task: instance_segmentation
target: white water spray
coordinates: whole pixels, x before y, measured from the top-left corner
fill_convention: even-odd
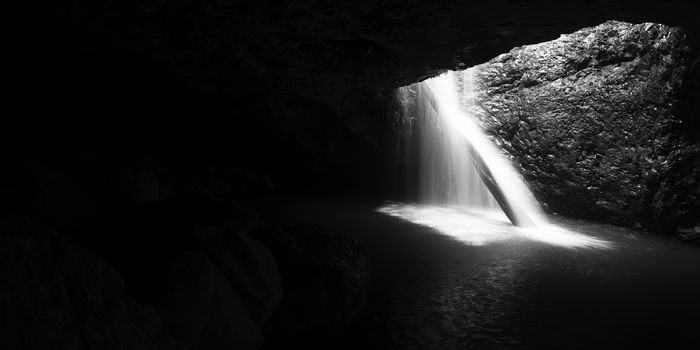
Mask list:
[[[506,240],[524,238],[569,248],[593,247],[600,248],[611,248],[609,242],[571,231],[549,224],[540,207],[515,169],[484,134],[473,113],[476,107],[476,89],[473,68],[460,72],[451,72],[427,80],[416,85],[416,105],[420,128],[420,194],[422,205],[390,203],[377,211],[435,229],[466,244],[477,245]]]
[[[449,74],[427,80],[416,85],[416,111],[420,126],[420,154],[419,193],[421,202],[434,205],[448,205],[454,207],[464,207],[488,209],[498,209],[498,204],[481,178],[473,160],[468,151],[470,145],[464,131],[455,125],[461,118],[468,124],[468,119],[459,108],[454,76]]]
[[[474,76],[473,68],[460,72],[449,72],[443,75],[426,80],[418,85],[418,96],[419,116],[425,123],[434,123],[435,130],[424,130],[421,151],[421,188],[422,200],[428,203],[484,209],[496,209],[499,205],[515,225],[531,227],[545,224],[546,220],[539,206],[514,168],[495,147],[486,136],[471,114],[476,102]],[[461,91],[458,95],[458,83]]]

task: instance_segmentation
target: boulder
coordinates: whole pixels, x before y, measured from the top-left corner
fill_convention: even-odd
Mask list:
[[[260,329],[239,294],[226,277],[211,259],[201,252],[185,251],[172,263],[168,285],[157,303],[157,309],[166,324],[176,337],[193,349],[256,349],[265,342]]]
[[[11,349],[187,349],[184,345],[172,337],[153,308],[132,300],[124,295],[122,281],[119,275],[106,263],[85,250],[71,245],[52,232],[9,234],[5,231],[0,236],[0,278],[3,282],[0,286],[0,342],[0,348]]]
[[[194,231],[197,242],[217,265],[229,282],[241,295],[256,325],[261,326],[267,319],[272,312],[279,304],[282,298],[282,291],[280,279],[275,260],[267,249],[257,241],[241,235],[216,228],[196,225]]]
[[[145,303],[156,305],[166,324],[176,337],[194,349],[224,348],[229,347],[256,348],[264,342],[260,329],[282,300],[282,289],[275,259],[263,245],[245,236],[246,232],[257,223],[257,215],[245,206],[204,194],[186,194],[172,199],[142,203],[127,216],[116,218],[109,226],[109,233],[97,249],[125,276],[127,294]]]
[[[536,196],[550,211],[561,214],[674,234],[697,226],[700,209],[700,145],[695,136],[700,130],[694,110],[685,107],[685,101],[694,99],[697,93],[687,88],[694,58],[691,42],[684,29],[651,23],[635,24],[610,21],[596,27],[586,28],[552,41],[516,48],[474,68],[479,102],[475,111],[493,140],[512,158]]]
[[[339,334],[355,321],[365,305],[370,282],[370,257],[366,247],[349,236],[320,225],[303,225],[299,224],[278,228],[266,225],[261,226],[251,233],[252,237],[262,242],[268,247],[279,263],[283,289],[285,294],[281,304],[264,330],[278,345],[285,344],[307,345],[316,341]]]

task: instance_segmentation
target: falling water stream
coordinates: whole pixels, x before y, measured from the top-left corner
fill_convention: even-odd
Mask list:
[[[450,73],[416,85],[416,111],[420,129],[420,181],[419,186],[421,202],[434,205],[445,205],[493,210],[498,209],[498,204],[481,178],[473,159],[468,151],[471,146],[466,134],[477,127],[460,109],[454,74]],[[465,103],[468,107],[472,100]],[[463,91],[473,90],[468,88]]]
[[[418,120],[420,140],[419,181],[420,204],[392,203],[380,208],[381,212],[432,228],[465,242],[478,245],[494,241],[513,238],[527,238],[570,248],[589,247],[610,248],[610,243],[550,224],[539,205],[514,167],[485,134],[473,112],[477,107],[477,89],[475,81],[475,67],[459,72],[449,72],[416,84],[416,112]]]
[[[513,167],[488,139],[471,113],[476,104],[474,77],[474,68],[456,73],[450,72],[425,81],[418,86],[419,117],[424,123],[421,160],[421,193],[429,203],[490,209],[497,209],[497,202],[511,221],[517,226],[533,227],[547,224],[542,211]],[[430,126],[434,126],[434,130],[427,130]],[[458,83],[461,88],[458,95]]]

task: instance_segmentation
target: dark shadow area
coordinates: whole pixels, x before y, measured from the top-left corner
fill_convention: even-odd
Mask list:
[[[697,32],[700,12],[692,1],[553,2],[549,1],[367,1],[355,5],[340,1],[78,1],[42,5],[14,2],[3,13],[3,64],[0,70],[0,349],[119,349],[444,348],[560,348],[659,344],[674,347],[692,343],[698,310],[697,247],[668,242],[672,239],[698,243],[700,232],[697,213],[700,193]],[[508,141],[510,154],[549,211],[668,235],[664,239],[606,226],[591,231],[624,247],[614,252],[571,251],[527,241],[471,247],[420,226],[374,212],[387,198],[414,202],[418,195],[417,137],[410,86],[446,71],[487,63],[484,96],[492,100],[490,135]],[[561,34],[600,24],[611,18],[630,21],[607,26],[631,26],[642,40],[600,29],[592,46],[561,60],[566,69],[528,56],[526,45],[555,39]],[[557,143],[547,143],[545,132],[570,125],[601,122],[583,107],[596,96],[600,106],[614,110],[607,141],[623,137],[623,126],[652,130],[615,151],[622,156],[607,164],[601,155],[611,149],[595,142],[596,133],[558,133]],[[553,97],[576,96],[576,113],[551,114],[543,122],[535,111]],[[629,79],[590,82],[587,75],[609,77],[620,66]],[[624,171],[595,184],[601,164]],[[596,224],[561,220],[565,224],[585,231]],[[568,162],[550,163],[553,148],[558,150]],[[682,27],[655,26],[643,30],[645,20]],[[570,176],[570,169],[585,169],[585,176]],[[570,86],[547,85],[570,79]],[[577,96],[573,87],[590,88]],[[553,69],[539,75],[541,65]],[[625,45],[611,45],[623,37]]]

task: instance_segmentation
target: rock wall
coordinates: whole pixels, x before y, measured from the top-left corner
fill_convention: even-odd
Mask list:
[[[478,67],[479,105],[477,113],[488,132],[520,169],[536,196],[551,212],[679,235],[689,238],[700,229],[700,130],[695,100],[699,94],[697,87],[697,60],[688,35],[680,28],[648,23],[638,24],[610,21],[596,27],[586,28],[553,41],[516,48]]]
[[[0,178],[0,292],[0,349],[247,349],[284,347],[290,339],[301,346],[324,335],[340,334],[354,322],[364,307],[370,278],[369,251],[349,236],[318,226],[290,226],[283,229],[259,224],[261,219],[253,207],[239,202],[247,196],[232,188],[237,184],[214,180],[166,188],[155,174],[132,176],[142,171],[114,171],[122,168],[113,163],[92,168],[88,182],[82,182],[40,161],[5,158],[7,167]]]
[[[0,277],[3,281],[0,288],[0,348],[7,349],[171,349],[185,350],[189,349],[170,334],[153,307],[138,302],[124,295],[124,283],[116,271],[102,260],[85,250],[74,246],[53,231],[28,229],[17,220],[12,226],[8,220],[3,220],[3,226],[0,232]],[[9,226],[22,227],[13,230]]]

